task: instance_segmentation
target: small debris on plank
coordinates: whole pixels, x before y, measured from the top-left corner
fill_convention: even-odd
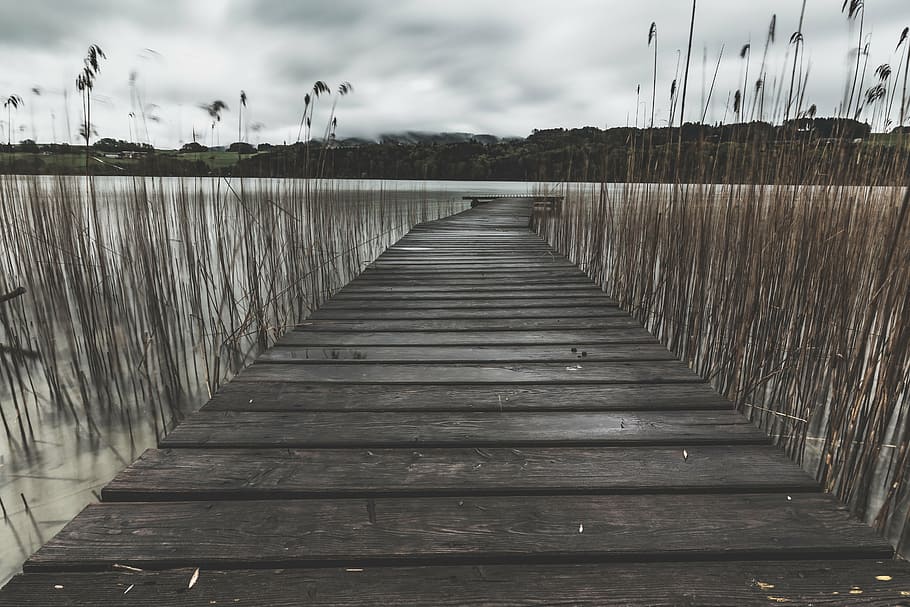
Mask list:
[[[197,582],[199,578],[200,570],[199,568],[196,568],[189,581],[188,585],[188,589],[192,589]]]

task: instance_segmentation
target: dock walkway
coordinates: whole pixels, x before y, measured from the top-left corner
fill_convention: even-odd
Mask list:
[[[114,479],[100,497],[27,561],[22,573],[0,592],[0,605],[390,605],[889,605],[910,605],[910,567],[892,558],[892,547],[855,519],[707,385],[595,286],[584,274],[527,229],[533,200],[509,198],[417,227],[162,441]]]

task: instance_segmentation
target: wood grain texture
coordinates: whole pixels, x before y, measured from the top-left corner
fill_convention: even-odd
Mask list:
[[[568,364],[560,363],[523,362],[509,363],[425,363],[421,364],[366,362],[355,364],[340,364],[329,362],[300,365],[289,365],[263,362],[251,366],[237,375],[245,381],[284,381],[384,384],[423,384],[444,383],[448,384],[523,383],[549,383],[562,384],[585,383],[704,383],[703,379],[679,361],[607,362],[589,362],[583,359]]]
[[[408,332],[431,331],[465,332],[559,330],[567,331],[590,330],[601,330],[611,328],[641,328],[640,323],[631,317],[623,316],[604,316],[593,318],[477,318],[457,320],[438,319],[420,320],[399,319],[395,320],[323,320],[313,319],[302,322],[297,326],[297,330],[348,332],[380,332],[397,331]]]
[[[521,321],[532,319],[559,319],[580,318],[608,320],[612,323],[613,319],[619,318],[629,325],[629,315],[618,307],[607,306],[555,307],[538,306],[534,308],[515,309],[511,308],[495,308],[479,309],[438,307],[434,309],[396,309],[391,306],[376,305],[353,310],[323,307],[309,316],[308,320],[399,320],[412,322],[430,320],[437,321],[488,319],[507,319]]]
[[[458,446],[560,446],[766,444],[769,439],[742,416],[731,411],[645,412],[549,412],[482,413],[340,412],[255,412],[206,410],[185,421],[159,442],[164,447],[312,447],[335,448],[365,447]]]
[[[486,283],[464,286],[450,284],[433,286],[423,284],[409,285],[379,284],[359,283],[349,285],[338,291],[335,297],[344,298],[348,297],[361,298],[382,295],[398,298],[458,298],[462,297],[503,299],[516,298],[541,297],[606,296],[601,289],[591,283],[564,287],[557,285],[523,285],[496,286]]]
[[[210,607],[216,605],[291,607],[366,607],[381,603],[390,607],[464,606],[533,607],[560,605],[583,607],[768,607],[774,605],[829,607],[907,607],[910,567],[905,561],[869,560],[762,562],[758,561],[626,564],[614,563],[567,565],[487,565],[479,566],[234,570],[202,570],[193,589],[186,589],[195,568],[157,572],[46,573],[17,576],[0,595],[0,607],[95,607],[105,605]]]
[[[523,278],[517,277],[488,275],[473,277],[445,277],[440,275],[433,277],[385,277],[381,276],[371,277],[362,275],[351,282],[351,287],[370,286],[393,286],[397,288],[418,287],[425,289],[432,288],[444,290],[455,288],[477,287],[492,288],[503,290],[516,289],[557,288],[582,288],[591,286],[590,280],[583,276],[570,276],[556,275],[548,277],[529,277]]]
[[[414,272],[459,272],[481,273],[492,272],[520,275],[527,273],[538,273],[542,271],[549,271],[574,275],[580,272],[576,265],[564,260],[560,261],[550,260],[540,257],[533,258],[529,256],[522,259],[507,260],[502,258],[488,261],[464,261],[460,262],[444,261],[436,259],[392,260],[383,257],[368,266],[366,271],[401,273]]]
[[[820,491],[817,483],[778,450],[767,446],[736,445],[732,446],[589,448],[472,448],[308,450],[292,449],[201,450],[195,449],[149,450],[108,484],[101,493],[104,501],[163,501],[211,499],[292,499],[320,497],[479,495],[539,495],[599,493],[630,493],[793,492]]]
[[[583,307],[602,308],[615,307],[616,303],[605,296],[596,294],[583,297],[570,297],[528,298],[520,297],[504,298],[493,296],[484,298],[464,297],[451,295],[434,298],[425,297],[393,296],[384,295],[347,296],[330,300],[321,305],[320,310],[350,310],[373,309],[417,310],[442,308],[464,310],[482,310],[505,309],[521,312],[541,307],[550,308],[579,308]]]
[[[464,280],[483,280],[520,282],[543,280],[557,282],[589,282],[589,278],[576,268],[570,271],[560,269],[542,270],[520,270],[516,269],[506,270],[484,270],[480,269],[470,270],[450,270],[442,268],[418,270],[386,269],[366,269],[358,276],[357,281],[408,281],[415,280],[430,283],[442,283],[450,281],[458,282]]]
[[[258,362],[310,363],[330,361],[349,362],[388,362],[433,363],[466,363],[482,361],[515,362],[545,361],[566,363],[675,360],[674,355],[662,346],[654,344],[618,344],[614,345],[582,344],[577,346],[376,346],[328,348],[324,347],[288,347],[280,346],[267,350],[258,358]]]
[[[532,345],[566,345],[571,348],[584,344],[626,344],[635,343],[658,344],[658,340],[641,327],[588,330],[547,329],[529,330],[497,331],[322,331],[312,327],[303,331],[290,331],[278,340],[278,344],[284,346],[319,346],[326,347],[383,345],[392,346],[415,345],[453,346]]]
[[[838,558],[889,558],[893,550],[866,526],[852,519],[832,497],[819,494],[798,494],[559,496],[407,498],[324,500],[218,501],[158,503],[117,503],[90,505],[25,563],[25,571],[109,569],[115,562],[142,568],[283,566],[397,564],[501,563],[587,561],[630,561],[659,557],[663,559]]]
[[[482,386],[442,384],[430,385],[338,384],[294,382],[249,382],[236,379],[226,385],[204,406],[204,410],[265,411],[402,411],[420,412],[467,411],[589,411],[634,410],[655,411],[732,409],[733,405],[704,384],[640,384],[618,385],[596,384],[553,385],[531,384],[490,384]]]

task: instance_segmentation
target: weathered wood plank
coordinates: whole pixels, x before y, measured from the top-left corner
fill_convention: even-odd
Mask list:
[[[589,281],[588,277],[575,267],[571,270],[559,269],[504,269],[500,268],[490,269],[476,268],[472,269],[454,270],[441,267],[421,269],[391,269],[367,268],[355,279],[359,281],[370,280],[402,281],[413,280],[427,280],[437,282],[482,279],[524,280]]]
[[[539,607],[543,605],[571,605],[579,607],[661,607],[682,606],[719,607],[767,607],[772,604],[824,607],[894,607],[907,604],[910,571],[905,561],[871,560],[755,562],[623,563],[422,567],[392,567],[202,571],[192,589],[187,588],[195,568],[157,572],[44,573],[17,576],[0,595],[1,607],[90,607],[125,604],[136,607],[236,605],[268,605],[274,607],[360,607],[376,605],[378,600],[390,607],[477,606]]]
[[[566,260],[547,259],[541,256],[535,257],[527,256],[523,259],[517,258],[511,260],[501,259],[491,259],[487,261],[449,261],[424,257],[419,259],[395,260],[382,256],[366,268],[371,271],[410,272],[492,272],[538,272],[542,270],[552,270],[556,272],[569,272],[573,274],[580,272],[577,266]]]
[[[523,331],[546,330],[593,330],[613,328],[641,328],[640,322],[630,317],[622,316],[594,318],[504,318],[489,318],[450,320],[443,319],[423,320],[405,320],[401,319],[381,320],[307,320],[298,325],[297,330],[373,332],[394,331],[410,332],[421,331],[446,331],[450,332],[465,331]]]
[[[351,346],[386,345],[391,346],[412,345],[465,346],[504,345],[567,345],[571,347],[583,344],[628,344],[633,343],[656,344],[658,340],[642,328],[625,329],[573,330],[556,329],[548,330],[490,332],[486,331],[368,331],[356,332],[308,330],[304,331],[289,331],[277,343],[284,346]]]
[[[205,410],[186,420],[160,441],[162,447],[208,447],[231,448],[295,447],[304,448],[408,447],[549,446],[695,445],[765,444],[769,439],[742,416],[730,411],[628,412],[448,412],[443,414],[419,412],[257,412]]]
[[[212,499],[285,499],[372,496],[509,495],[537,495],[603,493],[628,493],[791,492],[820,491],[818,484],[775,447],[740,445],[733,446],[588,448],[497,448],[313,450],[266,449],[222,450],[175,449],[148,450],[101,491],[104,501],[170,501]]]
[[[287,347],[279,346],[266,351],[256,361],[260,363],[267,362],[308,363],[331,361],[357,361],[431,363],[512,362],[548,361],[553,362],[575,363],[579,361],[588,362],[641,361],[676,360],[674,355],[661,345],[653,344],[619,344],[606,346],[599,344],[583,344],[578,346],[376,346],[350,347]]]
[[[504,251],[489,254],[485,256],[443,255],[426,252],[412,252],[405,254],[386,252],[367,266],[376,269],[408,269],[425,270],[435,267],[453,269],[488,269],[493,270],[514,269],[518,270],[559,269],[569,269],[576,272],[580,268],[564,257],[542,252],[512,253]]]
[[[330,500],[211,501],[162,503],[117,503],[90,505],[25,563],[25,571],[107,569],[116,563],[145,568],[198,567],[202,569],[326,565],[482,563],[560,562],[565,560],[628,561],[660,557],[713,559],[788,558],[889,558],[893,549],[866,526],[854,520],[831,496],[809,493],[792,494],[554,496],[348,499]]]
[[[367,295],[334,298],[322,304],[319,311],[332,310],[353,310],[372,309],[395,310],[432,310],[436,309],[459,310],[513,310],[519,315],[538,308],[545,308],[549,310],[572,308],[589,308],[593,309],[616,308],[616,303],[601,295],[594,295],[585,297],[517,298],[499,298],[495,297],[479,298],[469,298],[458,296],[431,298],[422,297],[418,298],[405,296]]]
[[[513,298],[565,298],[582,296],[607,297],[600,289],[590,283],[581,287],[525,288],[508,289],[492,286],[482,287],[459,287],[447,286],[438,288],[426,286],[401,287],[389,286],[349,285],[338,292],[333,298],[361,298],[386,295],[396,298],[456,298],[487,299],[492,298],[506,300]]]
[[[511,272],[480,272],[446,273],[429,271],[424,273],[409,272],[405,273],[365,270],[351,284],[374,283],[391,283],[405,285],[409,284],[464,285],[476,284],[493,285],[533,285],[537,284],[576,285],[590,285],[590,279],[581,273],[573,274],[557,271],[526,273],[521,275]]]
[[[284,382],[246,382],[238,378],[224,386],[202,409],[207,410],[258,411],[477,411],[585,411],[638,410],[651,411],[732,409],[733,405],[704,384],[646,384],[612,385],[601,384],[535,385],[490,384],[482,386],[437,384],[431,385],[339,384]]]
[[[474,309],[460,308],[410,309],[396,309],[391,307],[375,305],[369,308],[363,308],[355,310],[328,308],[324,307],[309,316],[308,320],[406,320],[410,321],[431,320],[511,319],[520,320],[535,318],[621,318],[628,323],[629,317],[626,312],[616,307],[607,306],[567,307],[542,307],[521,309],[501,308]]]
[[[354,364],[313,363],[305,365],[291,365],[264,363],[254,364],[237,375],[245,381],[284,381],[389,384],[429,384],[540,383],[570,384],[577,383],[704,383],[703,379],[679,361],[601,362],[580,360],[569,364],[532,362],[510,363],[488,363],[420,364],[365,362]]]

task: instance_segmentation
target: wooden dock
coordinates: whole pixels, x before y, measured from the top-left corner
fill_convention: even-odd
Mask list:
[[[89,506],[25,563],[24,572],[0,592],[0,605],[395,605],[910,605],[910,570],[873,531],[856,520],[696,375],[670,354],[575,267],[527,229],[533,199],[509,198],[415,228],[313,315],[105,488],[100,503]]]

